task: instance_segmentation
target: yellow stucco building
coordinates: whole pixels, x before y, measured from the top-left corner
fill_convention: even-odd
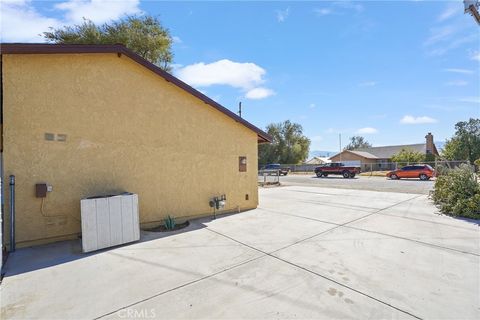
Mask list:
[[[239,211],[254,208],[258,205],[257,180],[257,145],[272,140],[267,134],[196,90],[120,45],[75,45],[1,44],[2,90],[2,133],[3,181],[13,174],[16,178],[16,244],[20,246],[77,238],[81,232],[80,215],[80,198],[128,191],[139,194],[140,223],[144,226],[160,224],[165,216],[172,215],[181,220],[213,214],[208,202],[213,196],[225,194],[227,198],[225,211]],[[36,183],[46,183],[53,188],[44,199],[36,197],[35,188]],[[5,232],[8,228],[9,188],[3,184]],[[4,238],[8,244],[8,231]]]

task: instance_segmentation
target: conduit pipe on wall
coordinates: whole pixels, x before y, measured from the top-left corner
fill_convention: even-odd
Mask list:
[[[216,210],[224,209],[226,202],[226,195],[224,194],[222,195],[213,197],[209,202],[210,207],[214,208],[213,209],[214,220],[215,218],[216,220]]]
[[[15,177],[14,175],[10,175],[9,179],[10,183],[9,182],[10,188],[10,252],[14,252],[15,250]]]

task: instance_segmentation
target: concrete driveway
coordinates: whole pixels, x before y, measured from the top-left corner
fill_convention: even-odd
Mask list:
[[[2,312],[1,318],[85,319],[110,318],[130,319],[173,318],[205,319],[222,318],[253,318],[378,319],[382,318],[479,319],[480,277],[480,237],[478,224],[438,215],[426,195],[298,186],[260,189],[261,204],[258,209],[222,217],[215,220],[205,219],[193,222],[188,229],[172,234],[143,232],[141,242],[89,255],[81,254],[78,240],[19,250],[8,259],[6,275],[0,288]]]

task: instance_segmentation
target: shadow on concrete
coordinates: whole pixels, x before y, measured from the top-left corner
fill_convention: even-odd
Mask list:
[[[464,221],[475,225],[480,226],[480,219],[465,218],[465,217],[452,216],[454,219]]]
[[[357,180],[358,178],[358,176],[356,176],[353,178],[344,178],[343,176],[339,175],[338,176],[334,176],[320,177],[314,176],[310,178],[314,179],[333,180],[339,180],[337,179],[343,180],[347,180],[345,181],[352,180]]]
[[[188,227],[175,231],[161,232],[157,232],[141,230],[140,240],[135,242],[128,243],[87,253],[82,252],[82,246],[81,239],[63,241],[42,245],[17,249],[14,253],[10,253],[4,266],[2,272],[5,277],[13,276],[66,263],[93,256],[122,247],[127,247],[134,244],[146,242],[201,229],[207,227],[206,223],[215,219],[213,217],[205,217],[191,220]],[[223,214],[217,214],[216,219],[221,219],[238,213],[225,213]]]
[[[410,181],[429,182],[432,182],[436,180],[432,178],[428,180],[422,180],[418,178],[408,178],[394,179],[386,178],[387,181],[397,181],[401,182]]]

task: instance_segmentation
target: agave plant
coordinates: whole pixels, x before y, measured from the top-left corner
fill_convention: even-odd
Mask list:
[[[173,230],[174,229],[176,224],[175,222],[175,218],[169,215],[164,219],[164,225],[165,229],[169,230]]]

